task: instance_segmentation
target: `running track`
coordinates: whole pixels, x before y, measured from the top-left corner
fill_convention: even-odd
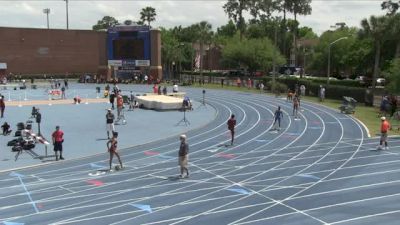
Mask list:
[[[104,154],[91,157],[10,172],[0,173],[0,223],[9,224],[199,224],[303,224],[397,224],[400,217],[400,159],[395,147],[387,151],[375,152],[377,139],[368,139],[364,128],[351,117],[318,105],[302,102],[300,120],[293,120],[291,104],[283,100],[262,95],[235,92],[207,90],[207,107],[214,107],[217,112],[215,119],[205,126],[187,133],[190,147],[190,165],[191,175],[189,179],[173,179],[178,173],[176,154],[179,144],[178,137],[160,140],[121,151],[126,168],[122,171],[96,176],[96,170],[106,166],[108,156]],[[284,110],[283,126],[279,133],[270,132],[273,112],[279,104]],[[231,113],[236,115],[237,121],[235,146],[226,146],[229,140],[226,123]],[[193,98],[201,99],[201,89],[187,90]],[[398,144],[399,140],[391,140],[392,146]]]

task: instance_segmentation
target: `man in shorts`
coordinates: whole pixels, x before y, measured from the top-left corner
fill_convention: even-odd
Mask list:
[[[184,134],[180,136],[180,140],[181,142],[178,155],[179,157],[180,174],[180,178],[187,178],[189,177],[188,162],[188,157],[189,147],[187,142],[186,144],[186,139],[188,138]],[[184,176],[184,172],[186,172],[186,176]]]
[[[62,155],[62,144],[64,141],[63,136],[64,134],[62,130],[61,131],[59,126],[56,126],[56,130],[53,132],[52,136],[52,140],[53,142],[56,159],[57,162],[60,158],[60,160],[64,160],[63,156]],[[59,155],[58,157],[58,153],[59,151]]]
[[[236,124],[236,122],[235,115],[232,114],[230,119],[227,121],[228,129],[229,131],[230,129],[231,135],[231,145],[233,145],[234,139],[235,129],[234,131]]]
[[[120,118],[123,107],[123,98],[120,91],[117,94],[117,118]]]
[[[111,109],[108,109],[108,111],[106,115],[106,122],[107,136],[109,140],[110,138],[110,131],[111,133],[115,132],[114,123],[115,116],[114,115],[111,111]]]
[[[388,134],[387,134],[390,128],[390,124],[386,119],[386,117],[381,117],[381,133],[380,144],[377,149],[378,150],[382,150],[383,144],[384,142],[385,146],[385,150],[388,150],[387,138]]]

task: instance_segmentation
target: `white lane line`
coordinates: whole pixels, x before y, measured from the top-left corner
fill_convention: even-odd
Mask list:
[[[250,128],[245,132],[240,135],[243,135],[245,133],[249,132],[251,130],[257,125],[260,120],[260,113],[253,107],[247,104],[244,104],[251,108],[255,111],[257,112],[258,116],[257,122]],[[262,135],[263,135],[263,133],[256,137],[252,137],[254,138],[249,140],[245,143],[243,143],[240,145],[234,146],[237,147],[238,147],[247,143],[248,142],[252,141],[252,140],[257,138]],[[83,215],[78,217],[72,218],[73,219],[75,219],[80,218],[85,216],[89,216],[87,215]],[[61,222],[65,222],[71,220],[72,219],[69,219],[64,221],[59,221]],[[270,111],[270,110],[264,107],[260,107],[266,109]],[[243,110],[245,114],[247,113]],[[92,214],[94,213],[91,213],[88,215]],[[266,130],[264,133],[267,132]],[[209,178],[212,179],[214,178]],[[224,133],[226,133],[225,131]],[[272,127],[272,124],[271,125]]]
[[[289,146],[296,141],[304,134],[306,130],[304,129],[302,134],[294,140],[287,145],[286,146],[286,147]],[[260,160],[262,160],[266,158],[270,157],[271,156],[266,156],[268,157],[264,157],[263,159]],[[121,222],[125,222],[129,220],[122,220],[124,221],[119,221]],[[305,128],[306,126],[307,128],[307,120],[305,120],[306,124]],[[286,128],[287,130],[290,126],[290,123],[287,128]],[[141,216],[135,216],[137,217],[133,217],[136,218]],[[322,133],[321,136],[319,138],[323,137],[322,136]],[[316,143],[317,143],[317,141],[313,142]],[[282,150],[284,149],[286,148],[282,148]],[[290,118],[289,116],[288,118]],[[260,147],[262,147],[261,145]],[[233,202],[235,202],[234,200]],[[290,121],[291,123],[291,120]]]
[[[254,139],[259,138],[259,136],[263,135],[264,133],[268,131],[267,129],[266,131],[255,137],[253,137],[253,139],[251,139],[246,142],[241,144],[242,145],[236,146],[234,147],[238,147],[247,143],[248,142],[252,141]],[[257,112],[259,111],[255,110],[252,106],[251,108],[252,108]],[[262,108],[266,109],[266,108],[261,106],[261,108]],[[258,121],[260,121],[260,117],[259,116]],[[208,194],[214,193],[212,192]],[[123,222],[125,221],[121,221],[119,222]],[[268,110],[270,111],[271,110],[267,109]],[[258,115],[260,115],[259,112]],[[253,128],[255,126],[254,124]],[[287,130],[289,127],[288,125],[288,127]],[[276,137],[277,138],[280,136]],[[209,178],[212,179],[214,178]],[[65,221],[60,221],[63,222]],[[257,122],[256,124],[258,124]],[[86,216],[85,214],[84,216]],[[81,217],[83,217],[82,215]],[[130,219],[132,219],[131,217]],[[272,124],[271,125],[272,127]]]
[[[338,143],[334,146],[332,148],[327,154],[315,162],[295,173],[293,176],[297,175],[301,173],[312,166],[316,163],[317,163],[323,159],[338,146],[344,135],[344,128],[341,122],[335,117],[330,113],[326,111],[323,111],[326,113],[330,115],[330,116],[338,121],[341,128],[341,135],[339,140]],[[271,206],[269,206],[263,209],[241,218],[229,224],[233,224],[238,223],[244,220],[262,212],[271,208],[277,205],[279,203],[276,203]],[[328,176],[325,176],[325,177],[306,188],[299,191],[281,201],[283,202],[292,197],[307,190],[315,185]],[[290,178],[282,180],[261,190],[261,191],[266,190]],[[314,112],[310,111],[319,117],[323,124],[323,134],[325,131],[325,124],[321,117],[314,113]],[[319,109],[308,104],[306,104],[306,105],[315,109],[318,111]],[[360,145],[361,147],[362,142],[361,140]],[[356,154],[357,150],[356,152],[353,154]],[[304,107],[304,102],[303,105]],[[320,138],[322,137],[321,135]]]
[[[67,188],[60,186],[56,186],[59,188],[67,191],[71,193],[76,193],[76,192]]]
[[[390,211],[381,213],[371,214],[366,216],[356,217],[350,219],[344,220],[333,222],[330,223],[331,225],[345,223],[358,220],[365,219],[373,217],[388,215],[398,213],[400,213],[400,210],[393,210],[395,211]],[[380,222],[382,222],[382,223],[386,223],[385,222],[384,220]]]
[[[276,204],[280,204],[292,210],[302,214],[313,219],[322,223],[323,224],[327,224],[327,223],[309,214],[305,213],[302,211],[296,209],[278,200],[276,200],[260,193],[254,190],[247,188],[248,189],[253,193],[258,195],[269,200],[270,201],[274,202]],[[237,186],[241,186],[240,184],[234,181],[228,179],[222,176],[217,174],[213,174],[212,172],[193,164],[192,165],[207,173],[210,173],[227,181],[232,183],[232,185]],[[214,208],[213,210],[209,210],[205,212],[198,214],[193,215],[193,216],[186,219],[183,219],[176,222],[169,224],[172,225],[173,225],[185,222],[185,221],[190,220],[201,215],[205,215],[208,213],[215,211]],[[221,207],[216,207],[219,208]]]

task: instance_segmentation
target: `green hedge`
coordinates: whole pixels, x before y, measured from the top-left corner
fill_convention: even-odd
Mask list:
[[[203,76],[209,76],[222,77],[224,76],[222,72],[215,72],[203,71]],[[189,75],[200,75],[200,72],[194,71],[183,71],[182,74]]]
[[[365,88],[345,86],[339,85],[335,85],[331,84],[328,86],[324,84],[307,79],[289,78],[277,78],[276,80],[277,82],[286,84],[289,89],[294,90],[296,84],[300,85],[304,85],[306,88],[306,95],[313,96],[318,96],[320,85],[324,86],[326,90],[325,94],[326,98],[333,99],[342,100],[342,97],[345,96],[353,97],[355,99],[359,102],[365,102]],[[272,80],[269,76],[263,79],[263,83],[268,84]]]

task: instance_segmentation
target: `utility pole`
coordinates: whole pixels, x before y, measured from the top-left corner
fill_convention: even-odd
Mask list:
[[[64,0],[66,3],[66,26],[68,31],[69,29],[69,13],[68,9],[69,7],[68,6],[69,0]]]

